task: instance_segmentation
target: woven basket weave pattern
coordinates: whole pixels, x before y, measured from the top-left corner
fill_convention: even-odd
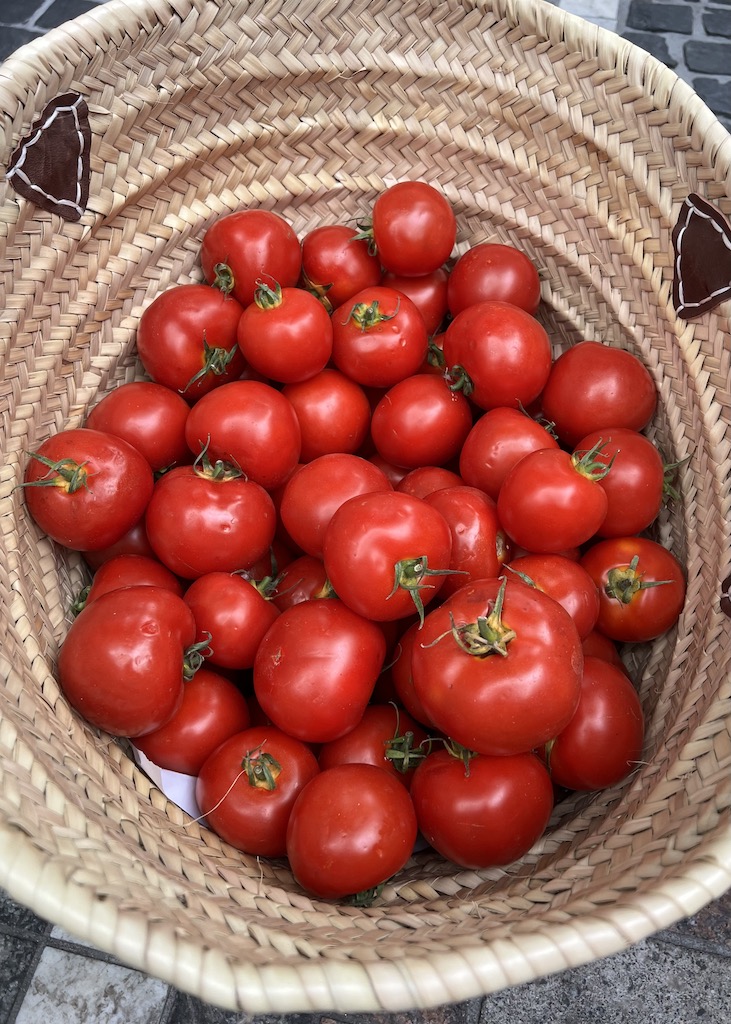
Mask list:
[[[6,298],[0,319],[1,517],[0,883],[35,910],[132,963],[210,1001],[255,1012],[323,1009],[388,1010],[464,999],[610,953],[699,907],[731,884],[731,706],[729,621],[719,610],[720,584],[729,575],[730,363],[727,304],[689,325],[672,312],[672,230],[683,198],[695,190],[731,214],[731,139],[691,91],[639,49],[539,1],[367,1],[114,0],[23,50],[0,69],[2,166],[50,98],[74,90],[86,97],[93,133],[88,211],[76,224],[39,212],[0,181],[0,263]],[[198,252],[204,228],[227,211],[252,205],[277,210],[301,233],[319,224],[360,219],[384,185],[408,178],[427,179],[441,188],[458,214],[458,248],[486,239],[521,245],[542,271],[545,323],[558,349],[585,338],[629,348],[643,358],[657,382],[662,404],[651,430],[667,461],[683,460],[680,499],[662,515],[657,536],[680,556],[688,568],[688,602],[678,630],[630,658],[648,716],[645,762],[625,785],[561,804],[545,837],[525,859],[506,870],[460,871],[429,853],[419,854],[369,911],[324,903],[302,894],[284,865],[241,856],[166,800],[115,741],[86,726],[67,706],[54,679],[54,660],[69,621],[69,603],[86,578],[79,557],[60,551],[28,520],[19,484],[28,453],[53,431],[82,424],[88,408],[115,384],[141,375],[133,347],[140,312],[164,287],[199,278]]]

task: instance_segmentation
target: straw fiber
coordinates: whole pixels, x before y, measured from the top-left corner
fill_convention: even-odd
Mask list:
[[[675,316],[671,232],[684,199],[692,191],[731,214],[731,138],[691,90],[640,49],[538,0],[113,0],[20,50],[0,68],[0,163],[4,167],[50,99],[72,91],[87,99],[91,132],[90,190],[86,210],[76,223],[41,211],[0,180],[0,267],[5,297],[0,317],[1,531],[0,883],[15,899],[120,958],[211,1003],[252,1012],[401,1010],[462,1000],[610,954],[696,910],[731,885],[731,630],[720,599],[729,564],[730,375],[729,302],[690,322]],[[252,205],[277,210],[301,233],[317,224],[361,218],[383,186],[412,177],[438,184],[457,210],[460,249],[483,239],[518,243],[541,268],[544,301],[541,315],[558,349],[584,338],[633,350],[647,363],[662,397],[652,431],[668,461],[682,461],[678,499],[664,511],[657,534],[687,566],[689,600],[676,631],[628,656],[649,720],[643,763],[624,785],[560,803],[544,839],[521,861],[505,870],[461,871],[429,852],[418,853],[369,910],[318,901],[300,891],[284,864],[243,857],[169,802],[114,739],[87,727],[62,699],[53,662],[70,620],[69,603],[85,580],[82,563],[38,534],[18,488],[28,453],[54,431],[79,424],[102,393],[140,374],[134,350],[136,324],[145,305],[170,284],[197,279],[201,233],[218,215]]]

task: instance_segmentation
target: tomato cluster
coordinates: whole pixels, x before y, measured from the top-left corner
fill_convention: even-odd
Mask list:
[[[643,753],[644,725],[641,703],[620,656],[620,646],[651,640],[676,625],[685,597],[684,570],[672,553],[650,536],[667,491],[668,468],[646,430],[656,411],[657,393],[648,370],[634,354],[591,340],[558,354],[537,316],[541,297],[537,268],[518,247],[484,241],[456,256],[457,218],[444,196],[426,182],[405,182],[383,189],[363,225],[321,225],[300,238],[279,214],[254,208],[214,220],[201,241],[201,283],[177,284],[150,301],[139,321],[137,348],[144,378],[118,385],[90,410],[83,426],[57,433],[29,457],[24,483],[28,512],[55,542],[82,553],[92,574],[60,650],[57,675],[67,699],[93,726],[132,740],[155,764],[196,777],[196,796],[204,818],[226,841],[255,856],[288,857],[297,881],[317,896],[341,899],[375,889],[405,865],[419,836],[449,860],[468,869],[507,864],[522,856],[542,835],[562,791],[604,788],[625,779]]]

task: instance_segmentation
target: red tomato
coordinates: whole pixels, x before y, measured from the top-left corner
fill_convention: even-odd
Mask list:
[[[592,453],[573,456],[563,450],[546,448],[531,453],[517,463],[504,480],[497,499],[498,516],[507,534],[516,544],[530,552],[557,553],[583,544],[594,536],[606,515],[607,497],[597,478],[608,469],[604,464],[596,465]]]
[[[627,674],[627,669],[619,653],[616,643],[596,629],[593,629],[587,636],[582,639],[582,647],[584,651],[585,658],[588,656],[602,658],[619,668]]]
[[[302,240],[302,285],[319,298],[329,312],[348,300],[361,289],[378,284],[382,273],[379,259],[370,250],[367,240],[360,237],[356,230],[345,225],[320,225],[306,233]]]
[[[142,555],[156,560],[156,556],[148,540],[143,516],[120,539],[110,546],[92,551],[82,551],[82,555],[87,565],[94,572],[109,559],[121,554],[133,554]]]
[[[279,728],[305,742],[324,743],[342,736],[356,725],[369,701],[385,658],[386,643],[384,635],[377,625],[356,614],[337,599],[303,601],[283,611],[271,626],[260,643],[254,662],[254,691],[262,710]]]
[[[472,413],[470,404],[463,394],[452,391],[444,378],[428,374],[416,374],[403,379],[389,389],[376,405],[371,419],[371,436],[377,450],[382,457],[393,464],[413,468],[426,465],[442,465],[457,457],[472,426]]]
[[[519,307],[509,303],[495,300],[480,302],[466,308],[453,319],[446,330],[443,349],[445,362],[456,385],[460,384],[475,404],[485,410],[501,406],[528,408],[541,393],[549,376],[552,360],[551,345],[546,331],[536,319]]]
[[[296,285],[299,279],[302,259],[300,243],[292,226],[276,212],[260,209],[247,209],[232,212],[214,220],[204,233],[201,244],[201,264],[206,280],[231,293],[244,307],[251,302],[260,279],[270,283],[277,281],[283,287]]]
[[[554,783],[570,790],[600,790],[618,783],[637,767],[642,755],[644,736],[644,715],[638,695],[625,672],[603,659],[589,656],[585,660],[579,704],[570,722],[546,748],[548,766]]]
[[[73,621],[62,644],[58,659],[58,671],[60,686],[70,704],[91,724],[114,735],[135,738],[160,728],[173,717],[182,702],[186,655],[195,641],[195,625],[192,613],[182,599],[168,589],[152,586],[131,586],[108,592],[85,607]]]
[[[648,538],[634,536],[625,538],[610,538],[596,542],[582,555],[581,564],[596,583],[601,598],[597,629],[612,639],[619,642],[640,642],[654,639],[666,632],[676,624],[685,602],[685,580],[683,568],[674,555],[660,544]]]
[[[383,458],[376,452],[368,456],[368,460],[380,469],[391,483],[393,488],[397,489],[402,480],[406,477],[408,470],[404,467],[399,467],[394,465]]]
[[[412,653],[414,645],[420,642],[421,636],[421,624],[418,620],[407,627],[401,635],[392,656],[389,671],[397,700],[416,721],[429,728],[433,726],[429,716],[416,693],[413,683],[412,662]]]
[[[325,369],[332,352],[332,324],[327,310],[315,296],[301,288],[260,283],[254,295],[254,301],[247,306],[238,322],[237,337],[240,348],[249,366],[265,377],[284,384],[297,383],[308,379]]]
[[[523,251],[511,245],[485,242],[472,246],[459,257],[451,270],[448,287],[448,302],[450,313],[454,317],[464,309],[479,302],[495,300],[509,302],[534,316],[540,304],[540,279],[536,266]]]
[[[394,289],[409,297],[417,307],[423,316],[428,336],[434,335],[440,328],[447,313],[447,289],[449,274],[445,267],[440,266],[430,273],[418,276],[406,276],[385,272],[380,283]]]
[[[196,639],[201,642],[208,636],[207,663],[227,669],[241,670],[252,668],[258,645],[269,627],[279,614],[279,609],[268,597],[266,584],[260,589],[256,582],[237,572],[209,572],[194,580],[187,589],[184,599],[193,612],[196,624]]]
[[[91,584],[85,596],[85,604],[89,604],[105,593],[128,586],[141,585],[150,585],[163,587],[170,590],[179,596],[183,596],[183,587],[180,581],[169,569],[156,559],[132,553],[113,556],[102,564],[96,571]]]
[[[190,461],[190,453],[185,440],[185,424],[189,410],[188,403],[178,394],[169,388],[151,381],[131,381],[120,385],[103,397],[86,416],[85,427],[101,430],[123,438],[140,451],[150,464],[153,471],[157,472],[176,464]]]
[[[40,529],[57,543],[74,550],[91,551],[107,548],[119,541],[142,517],[153,490],[154,478],[149,464],[142,454],[126,441],[111,434],[86,428],[66,429],[47,438],[28,459],[24,477],[24,496],[28,511]]]
[[[324,745],[319,749],[318,760],[321,770],[345,763],[366,763],[380,766],[392,774],[405,785],[409,786],[417,765],[423,755],[419,750],[419,745],[427,739],[426,731],[407,713],[391,704],[370,704],[355,727],[343,736]]]
[[[308,892],[325,899],[340,899],[374,890],[403,868],[411,856],[417,833],[416,815],[407,788],[384,769],[370,764],[344,764],[322,771],[308,783],[294,804],[287,829],[287,856],[295,879]]]
[[[418,767],[412,782],[411,791],[420,831],[426,840],[443,856],[462,867],[476,869],[511,864],[528,852],[545,831],[553,809],[553,788],[546,768],[534,754],[529,752],[499,757],[480,755],[469,757],[467,764],[448,749],[435,749]]]
[[[443,516],[424,500],[394,491],[381,491],[351,498],[335,512],[325,533],[323,559],[328,578],[339,598],[360,615],[376,621],[390,621],[406,617],[416,609],[420,612],[438,593],[449,569],[452,543],[450,529]]]
[[[418,181],[404,181],[386,188],[375,200],[372,210],[372,234],[380,262],[386,271],[402,276],[420,276],[434,271],[449,259],[456,241],[456,219],[451,205],[441,192],[426,182]]]
[[[455,472],[442,466],[419,466],[406,474],[394,488],[400,492],[423,498],[435,491],[447,487],[453,487],[463,484],[462,478]]]
[[[301,431],[301,444],[300,461],[306,463],[322,455],[336,452],[354,454],[359,450],[368,436],[371,414],[371,406],[364,390],[356,383],[337,370],[328,367],[306,381],[287,385],[281,391],[294,408]]]
[[[391,484],[381,470],[367,460],[355,455],[332,453],[318,458],[299,468],[285,485],[280,507],[280,515],[284,526],[293,540],[305,553],[322,558],[325,532],[335,512],[349,498],[376,491],[392,491]]]
[[[280,611],[307,600],[329,598],[335,595],[329,583],[322,560],[314,556],[304,555],[290,562],[277,578],[273,601]]]
[[[490,579],[468,584],[427,615],[419,640],[412,649],[412,669],[415,692],[433,723],[444,733],[469,750],[490,755],[509,755],[531,750],[555,736],[567,724],[577,707],[583,663],[581,642],[572,618],[557,602],[540,591],[513,579]]]
[[[296,739],[271,726],[252,726],[232,736],[217,747],[201,767],[196,784],[196,798],[200,809],[211,829],[232,846],[254,856],[281,857],[286,854],[286,833],[291,812],[297,798],[304,788],[319,772],[316,758],[310,748]]]
[[[178,392],[191,404],[205,394],[227,382],[239,378],[245,367],[245,361],[238,348],[236,330],[243,308],[236,299],[204,284],[192,283],[176,285],[158,294],[144,310],[139,321],[136,338],[138,355],[147,374],[156,382]]]
[[[598,617],[600,600],[597,586],[589,574],[577,561],[560,554],[526,554],[513,559],[507,564],[507,568],[529,585],[535,586],[559,602],[572,617],[582,640],[594,629]]]
[[[656,446],[644,435],[634,430],[619,427],[593,432],[582,438],[574,448],[575,452],[587,451],[601,444],[601,448],[596,455],[597,460],[612,468],[599,482],[608,499],[607,513],[597,532],[600,537],[627,536],[644,531],[655,521],[663,504],[665,477],[664,462]]]
[[[247,568],[268,551],[273,541],[276,517],[272,499],[263,487],[232,469],[219,466],[194,465],[176,467],[158,479],[146,511],[146,529],[150,543],[160,561],[181,578],[191,580],[213,571],[231,572]]]
[[[534,451],[546,448],[558,449],[558,442],[544,426],[520,410],[504,407],[499,407],[486,412],[476,420],[462,447],[459,460],[460,474],[466,484],[479,488],[496,500],[503,482],[511,469],[524,457]]]
[[[135,746],[155,764],[164,769],[193,776],[198,775],[206,759],[231,736],[249,727],[250,715],[246,699],[231,680],[202,666],[184,685],[182,702],[178,710],[168,722],[160,728],[135,740]]]
[[[418,371],[426,356],[428,345],[427,330],[422,316],[415,304],[406,296],[392,289],[381,286],[375,286],[360,291],[348,301],[335,309],[332,315],[333,335],[333,361],[337,369],[359,384],[370,387],[387,388]]]
[[[450,596],[467,583],[475,580],[499,576],[508,554],[508,543],[498,518],[496,503],[481,490],[463,485],[437,490],[424,499],[442,515],[448,524],[452,535],[452,551],[449,568],[454,574],[446,578],[440,592],[440,599]]]
[[[207,443],[207,452],[211,461],[222,460],[236,466],[252,481],[269,490],[282,484],[297,466],[301,444],[301,436],[296,414],[288,400],[271,385],[259,381],[243,380],[230,383],[205,396],[192,408],[186,424],[186,439],[192,452],[197,456]]]
[[[555,360],[541,398],[542,413],[552,423],[559,439],[570,448],[592,431],[621,427],[641,431],[653,417],[657,402],[657,392],[654,380],[645,365],[633,353],[598,342],[584,341],[567,349]]]

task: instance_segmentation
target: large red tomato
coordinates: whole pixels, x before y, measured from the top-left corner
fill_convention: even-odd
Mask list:
[[[317,296],[329,312],[346,301],[363,288],[378,284],[381,278],[381,267],[377,256],[371,251],[367,240],[359,236],[356,229],[340,224],[323,224],[304,234],[302,241],[302,285]]]
[[[512,245],[484,242],[470,247],[458,258],[449,275],[448,292],[448,303],[450,312],[453,317],[469,306],[481,301],[494,300],[506,301],[522,308],[532,316],[537,312],[540,302],[540,278],[536,266],[523,251]]]
[[[529,585],[536,586],[559,602],[572,617],[582,640],[594,629],[598,617],[600,602],[598,590],[595,582],[583,566],[577,561],[562,554],[537,554],[533,553],[516,557],[506,564],[508,569]]]
[[[86,417],[85,426],[91,429],[102,430],[123,438],[140,451],[149,462],[153,471],[158,472],[178,463],[190,461],[191,457],[185,438],[185,424],[190,407],[181,395],[170,388],[152,381],[131,381],[120,385],[106,395],[94,406]]]
[[[451,205],[444,195],[426,181],[404,181],[391,186],[381,192],[374,202],[372,212],[372,234],[379,259],[386,271],[402,276],[418,276],[430,273],[440,267],[449,259],[456,241],[456,218]]]
[[[497,407],[486,412],[476,420],[463,444],[459,458],[459,470],[464,482],[480,489],[496,500],[503,482],[511,469],[524,457],[534,451],[546,448],[558,449],[558,442],[546,427],[520,410],[506,407]]]
[[[300,462],[306,463],[321,455],[333,453],[357,454],[367,437],[371,415],[370,401],[362,387],[332,367],[326,367],[322,372],[304,381],[283,386],[282,393],[294,408],[300,428],[301,436]]]

